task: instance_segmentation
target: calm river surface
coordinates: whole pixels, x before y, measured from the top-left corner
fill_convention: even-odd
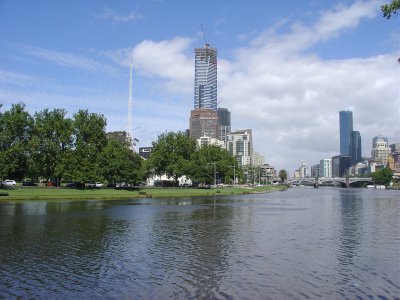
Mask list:
[[[176,299],[400,299],[400,191],[328,188],[292,188],[287,191],[264,194],[210,198],[152,199],[113,201],[32,201],[0,203],[0,298],[49,298]]]

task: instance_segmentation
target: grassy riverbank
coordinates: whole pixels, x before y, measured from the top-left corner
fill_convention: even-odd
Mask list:
[[[66,188],[44,187],[33,187],[27,188],[23,187],[19,187],[9,190],[1,190],[0,194],[8,193],[8,196],[0,196],[0,201],[21,200],[77,200],[102,199],[106,200],[140,198],[167,198],[202,196],[211,196],[236,195],[258,193],[265,193],[275,191],[285,190],[287,186],[263,186],[254,188],[234,187],[230,187],[210,189],[178,188],[145,188],[138,190],[95,189],[93,190],[89,189],[81,190]]]

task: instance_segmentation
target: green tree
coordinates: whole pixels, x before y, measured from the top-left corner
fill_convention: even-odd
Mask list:
[[[392,2],[388,4],[385,4],[381,6],[381,9],[383,13],[383,17],[390,19],[392,15],[392,14],[396,14],[400,8],[400,0],[392,0]]]
[[[385,168],[378,170],[377,171],[372,173],[371,176],[376,185],[389,185],[392,180],[393,176],[393,172],[390,168],[386,167]]]
[[[57,174],[64,174],[66,179],[72,181],[79,183],[82,185],[86,182],[100,179],[101,177],[96,167],[97,158],[99,154],[106,145],[107,141],[105,129],[106,125],[106,121],[105,116],[88,112],[88,110],[79,110],[74,116],[72,124],[73,124],[73,149],[70,151],[65,151],[60,165],[56,167]]]
[[[190,164],[190,169],[189,176],[193,181],[197,181],[208,184],[214,183],[214,162],[215,164],[216,175],[218,182],[231,183],[233,182],[234,172],[234,168],[236,171],[236,177],[238,173],[238,168],[236,159],[226,150],[214,145],[207,145],[209,146],[204,146],[197,150],[194,154]]]
[[[66,115],[66,111],[62,109],[54,109],[53,111],[45,110],[35,114],[34,136],[31,141],[32,156],[31,165],[31,173],[35,175],[35,170],[41,177],[50,178],[59,185],[63,174],[59,170],[58,165],[61,163],[66,151],[72,148],[72,120],[65,117]]]
[[[189,173],[190,173],[190,161],[192,156],[196,150],[196,141],[188,137],[182,132],[167,132],[162,134],[158,137],[157,141],[153,142],[153,150],[147,162],[147,166],[151,173],[159,175],[165,174],[169,177],[174,179],[176,184],[178,184],[178,178]]]
[[[282,183],[284,183],[287,178],[287,171],[283,169],[279,171],[279,176],[281,180]]]
[[[110,140],[99,155],[97,162],[99,174],[101,176],[110,183],[124,182],[129,183],[133,183],[135,184],[141,182],[143,178],[143,170],[142,168],[143,162],[142,158],[138,154],[133,152],[127,145],[115,140]]]
[[[22,102],[17,104],[13,104],[11,108],[0,115],[0,177],[5,178],[5,177],[18,180],[22,180],[26,175],[28,171],[28,163],[30,154],[30,150],[28,146],[30,140],[31,140],[34,121],[30,114],[25,110],[25,106]]]

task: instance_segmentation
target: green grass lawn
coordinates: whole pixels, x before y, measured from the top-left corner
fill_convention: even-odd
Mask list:
[[[282,190],[286,188],[286,186],[265,186],[260,187],[248,188],[233,187],[209,189],[179,188],[144,188],[140,190],[136,190],[132,191],[128,190],[106,189],[86,189],[82,190],[66,188],[46,187],[18,187],[14,189],[0,190],[0,193],[8,193],[8,196],[0,196],[0,201],[8,200],[47,200],[70,199],[82,200],[89,199],[104,199],[104,200],[137,198],[150,197],[154,198],[163,197],[182,197],[201,196],[224,195],[232,195],[256,193],[262,193],[277,190]]]

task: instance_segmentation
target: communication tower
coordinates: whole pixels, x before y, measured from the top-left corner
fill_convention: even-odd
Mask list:
[[[128,116],[127,121],[128,119],[127,130],[127,139],[130,146],[131,150],[135,151],[135,147],[134,149],[136,139],[133,139],[133,122],[132,118],[133,112],[133,97],[132,92],[133,64],[133,60],[131,55],[130,69],[129,88],[128,109]]]

